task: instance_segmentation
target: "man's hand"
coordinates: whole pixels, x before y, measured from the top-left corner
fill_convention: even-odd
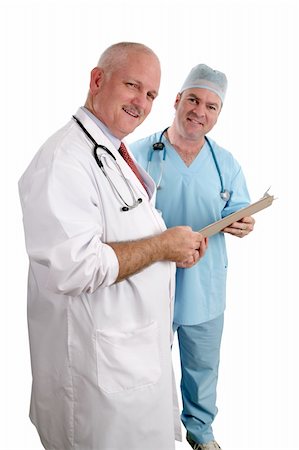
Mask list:
[[[198,262],[198,260],[204,256],[207,246],[207,239],[203,237],[200,233],[192,231],[191,227],[187,226],[177,226],[167,230],[159,236],[161,240],[165,252],[164,259],[176,262],[178,267],[185,267],[183,268],[191,267]]]
[[[249,216],[245,217],[239,221],[234,223],[222,230],[223,232],[228,233],[237,237],[242,238],[252,232],[254,228],[255,220],[253,217]]]
[[[204,255],[208,247],[208,238],[203,238],[200,244],[200,248],[195,250],[192,256],[188,259],[180,263],[176,264],[178,268],[189,268],[196,264]]]

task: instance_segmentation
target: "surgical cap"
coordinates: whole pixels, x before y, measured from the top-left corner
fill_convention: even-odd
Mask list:
[[[192,69],[185,81],[180,91],[181,93],[187,89],[194,88],[202,88],[207,89],[217,94],[220,98],[223,103],[225,97],[227,86],[227,79],[224,73],[213,69],[208,66],[204,64],[200,64],[192,68]]]

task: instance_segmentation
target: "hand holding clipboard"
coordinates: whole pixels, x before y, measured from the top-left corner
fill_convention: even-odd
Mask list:
[[[215,222],[203,228],[198,231],[205,237],[209,237],[221,231],[225,228],[230,226],[231,224],[240,220],[245,217],[250,216],[272,205],[275,196],[268,194],[269,189],[265,193],[261,199],[254,203],[231,214],[226,217]]]

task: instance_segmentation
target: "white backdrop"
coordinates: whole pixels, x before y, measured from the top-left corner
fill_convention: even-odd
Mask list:
[[[228,302],[223,342],[218,395],[219,412],[214,425],[215,433],[224,450],[294,450],[298,448],[299,371],[298,366],[298,246],[298,155],[299,11],[295,1],[282,1],[124,0],[61,0],[11,1],[0,3],[1,84],[1,155],[1,205],[5,208],[1,221],[3,289],[1,323],[1,416],[0,450],[38,450],[42,448],[35,430],[28,418],[31,379],[26,318],[26,290],[27,260],[24,244],[21,213],[17,190],[17,181],[34,154],[45,139],[65,123],[78,107],[84,103],[88,88],[90,70],[95,66],[101,52],[112,43],[127,40],[143,42],[155,50],[162,62],[163,77],[159,96],[147,121],[128,138],[128,142],[169,125],[173,117],[173,103],[176,94],[191,67],[202,62],[225,72],[229,81],[227,97],[218,123],[210,135],[222,145],[232,151],[243,167],[253,200],[258,199],[269,186],[278,199],[271,208],[258,214],[255,232],[245,240],[227,238],[229,257]],[[176,373],[179,382],[179,361],[176,343],[173,353]],[[177,450],[188,450],[188,443],[177,443]]]

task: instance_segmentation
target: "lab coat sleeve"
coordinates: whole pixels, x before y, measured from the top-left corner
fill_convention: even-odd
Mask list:
[[[103,242],[105,233],[103,215],[101,208],[100,195],[96,188],[91,168],[77,160],[66,155],[62,158],[55,158],[43,167],[29,171],[20,181],[19,186],[23,211],[26,245],[31,262],[41,265],[46,272],[45,280],[46,286],[52,292],[75,296],[85,292],[89,293],[94,291],[100,286],[108,286],[114,283],[117,277],[119,268],[117,258],[111,247]]]

